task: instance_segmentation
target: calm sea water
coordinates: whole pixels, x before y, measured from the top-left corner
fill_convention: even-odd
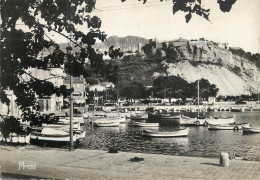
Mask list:
[[[148,153],[174,155],[188,156],[211,157],[209,158],[219,157],[219,153],[223,151],[236,154],[245,159],[260,161],[260,133],[250,134],[245,134],[241,131],[225,130],[211,131],[204,127],[190,127],[188,137],[174,138],[152,138],[142,137],[141,133],[143,128],[135,127],[131,126],[131,122],[130,120],[125,124],[123,124],[118,127],[93,127],[89,125],[84,126],[86,131],[87,131],[85,140],[81,144],[79,148],[107,150],[111,147],[116,147],[119,151]],[[218,116],[227,117],[234,116],[237,123],[248,122],[255,126],[260,126],[260,111],[249,111],[247,112],[210,112],[209,116]],[[170,125],[160,125],[160,128],[148,128],[153,130],[171,131],[177,128],[176,126]]]

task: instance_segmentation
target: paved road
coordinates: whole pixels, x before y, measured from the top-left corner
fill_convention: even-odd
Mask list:
[[[64,149],[56,149],[42,148],[35,149],[25,148],[14,150],[4,150],[0,147],[0,170],[2,174],[7,173],[25,175],[32,177],[40,177],[60,179],[143,179],[171,179],[241,179],[260,179],[260,162],[256,162],[237,160],[230,160],[230,167],[223,167],[219,166],[219,159],[176,156],[121,152],[113,154],[97,150],[84,150],[80,149],[70,152]],[[130,161],[130,159],[135,157],[143,158],[143,161],[135,162]]]

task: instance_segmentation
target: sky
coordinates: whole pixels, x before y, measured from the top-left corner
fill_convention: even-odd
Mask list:
[[[203,18],[194,14],[189,23],[186,23],[185,18],[185,13],[181,12],[177,12],[174,16],[172,13],[172,1],[148,0],[146,4],[144,4],[137,0],[127,0],[123,3],[119,0],[97,0],[96,9],[93,14],[101,18],[102,22],[101,30],[105,32],[108,36],[116,35],[120,37],[124,37],[130,35],[138,36],[146,38],[156,38],[160,40],[172,40],[181,37],[185,39],[205,38],[217,42],[227,42],[232,47],[240,47],[247,51],[254,52],[252,53],[260,52],[260,0],[237,0],[229,13],[224,13],[220,10],[216,0],[202,0],[202,5],[206,8],[210,8],[210,22]]]

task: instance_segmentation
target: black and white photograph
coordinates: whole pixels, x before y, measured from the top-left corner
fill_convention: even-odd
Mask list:
[[[99,180],[167,180],[260,180],[260,20],[260,0],[0,0],[0,179],[43,179],[72,180],[76,179]]]

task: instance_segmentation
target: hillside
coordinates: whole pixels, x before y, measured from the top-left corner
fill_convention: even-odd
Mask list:
[[[158,76],[173,75],[180,76],[189,82],[192,82],[202,78],[208,79],[211,84],[216,84],[219,89],[218,95],[237,95],[255,93],[257,92],[257,77],[260,77],[260,73],[256,64],[241,56],[233,54],[225,47],[216,43],[207,41],[197,41],[195,42],[186,40],[181,42],[174,42],[172,46],[165,49],[159,49],[165,51],[166,56],[159,58],[155,56],[136,60],[129,64],[125,58],[121,65],[120,75],[124,74],[124,76],[132,77],[132,80],[143,81],[145,85],[152,85],[152,79]],[[165,71],[158,71],[154,64],[162,65],[163,64]],[[152,71],[154,75],[150,75]],[[153,62],[158,61],[157,64]]]
[[[178,75],[190,82],[203,78],[208,79],[211,84],[216,84],[219,89],[218,95],[237,95],[255,93],[258,91],[257,83],[260,76],[259,68],[256,66],[260,64],[259,54],[251,55],[251,53],[247,53],[242,50],[234,50],[230,49],[224,44],[220,44],[210,41],[203,40],[199,41],[179,40],[174,40],[176,41],[167,42],[167,48],[163,47],[162,43],[156,42],[157,49],[153,48],[152,51],[155,54],[151,57],[144,57],[140,56],[132,57],[125,56],[121,62],[118,62],[119,67],[119,80],[121,85],[129,83],[131,81],[138,81],[147,86],[151,86],[154,78],[158,76],[173,75]],[[110,46],[113,45],[117,48],[119,48],[124,52],[130,51],[135,52],[138,48],[138,43],[140,48],[149,42],[144,38],[132,36],[123,37],[111,36],[103,43],[97,43],[94,47],[100,51],[107,51]],[[156,50],[164,51],[163,56],[159,57],[155,55]],[[65,44],[61,44],[61,48],[65,48]],[[253,57],[253,61],[249,58]]]

